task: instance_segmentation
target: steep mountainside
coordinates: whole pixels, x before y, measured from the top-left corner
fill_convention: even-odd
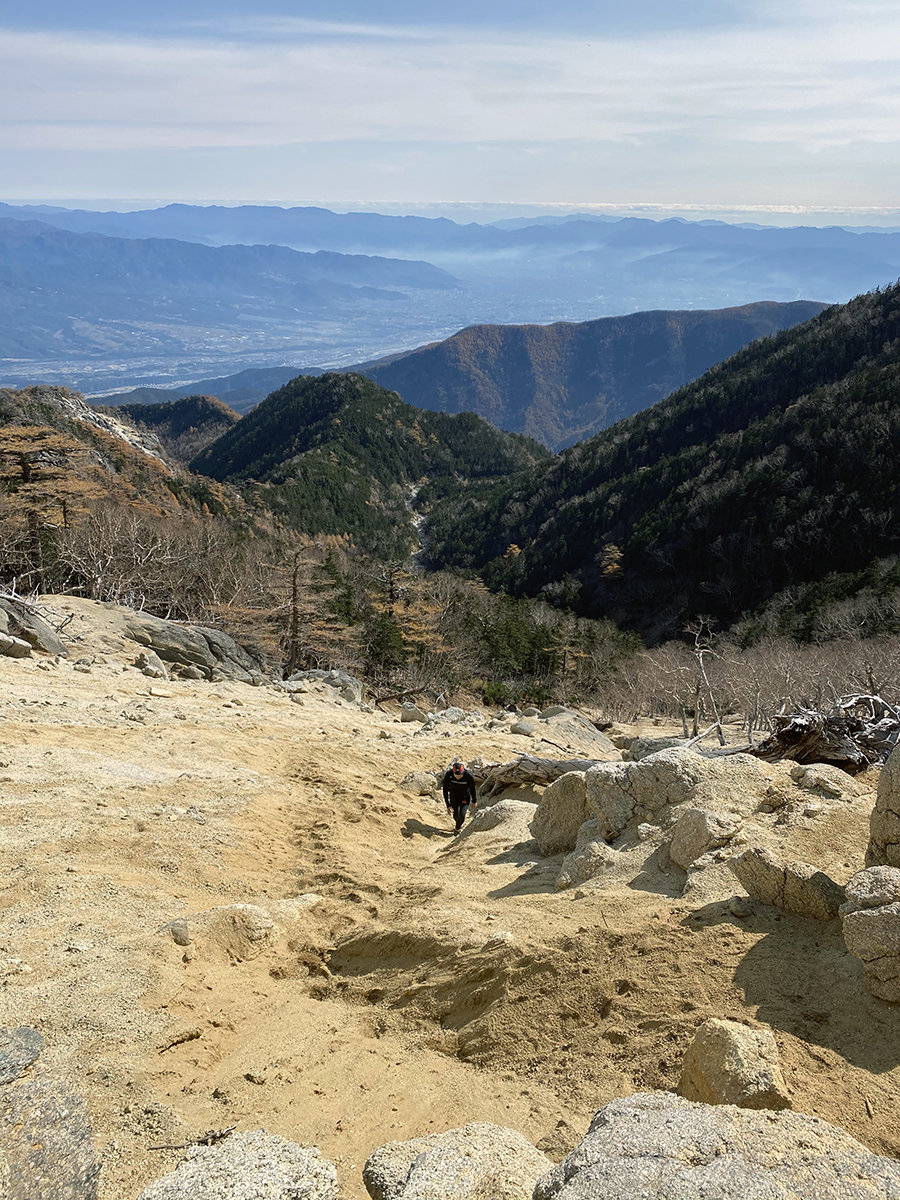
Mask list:
[[[235,492],[209,480],[200,480],[166,461],[156,431],[135,425],[114,411],[104,412],[88,406],[81,395],[64,388],[40,386],[22,390],[0,389],[0,501],[8,500],[14,511],[29,509],[41,514],[41,522],[50,526],[67,525],[75,513],[89,504],[105,501],[155,517],[184,516],[210,511],[243,515],[246,509]]]
[[[559,323],[549,326],[472,326],[443,341],[352,369],[401,394],[408,404],[445,412],[474,411],[502,429],[528,434],[554,449],[571,444],[653,404],[753,340],[800,323],[819,313],[824,306],[807,300],[788,304],[760,303],[716,311],[647,312],[580,323]]]
[[[228,430],[240,419],[238,414],[216,397],[208,395],[190,395],[172,402],[124,405],[106,409],[111,415],[127,421],[136,428],[158,439],[160,445],[170,458],[184,465]]]
[[[610,616],[652,638],[675,634],[700,613],[728,623],[787,588],[868,567],[874,560],[900,552],[900,493],[896,457],[900,439],[900,284],[828,310],[806,324],[749,347],[657,405],[572,448],[521,482],[468,492],[433,510],[429,530],[432,562],[480,569],[489,583],[527,594],[543,593],[591,614]]]
[[[301,376],[279,389],[191,462],[192,469],[214,479],[261,484],[260,495],[267,507],[293,527],[308,533],[349,533],[367,548],[388,552],[406,552],[412,543],[410,503],[423,484],[445,496],[465,487],[470,480],[503,477],[549,459],[548,451],[529,439],[497,430],[473,414],[450,415],[426,412],[403,403],[397,395],[358,375],[329,373],[320,377]]]

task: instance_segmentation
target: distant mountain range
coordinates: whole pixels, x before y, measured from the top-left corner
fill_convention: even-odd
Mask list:
[[[41,222],[0,219],[0,358],[144,353],[194,354],[198,344],[218,345],[233,354],[235,340],[277,348],[282,340],[301,341],[324,319],[350,324],[363,309],[389,324],[403,306],[413,307],[409,292],[455,291],[457,283],[449,274],[424,262],[344,255],[329,252],[303,253],[275,245],[213,247],[167,239],[127,239],[91,233],[72,233]]]
[[[407,403],[436,412],[474,412],[504,430],[526,434],[556,450],[652,404],[752,340],[797,324],[820,312],[823,305],[800,300],[791,304],[760,303],[727,310],[641,313],[583,323],[546,326],[476,326],[417,350],[349,369],[399,393]],[[235,377],[202,380],[179,389],[139,389],[102,398],[104,403],[127,406],[177,399],[200,391],[213,394],[243,413],[295,374],[289,367],[263,371],[248,370]]]
[[[559,219],[523,218],[491,224],[458,223],[444,217],[400,216],[358,212],[338,213],[316,206],[196,206],[180,204],[122,213],[0,204],[0,217],[40,221],[79,233],[95,233],[124,238],[164,238],[203,243],[209,246],[276,244],[302,250],[326,249],[342,253],[386,255],[390,257],[426,256],[435,262],[445,255],[486,257],[536,251],[551,256],[606,250],[608,254],[635,260],[634,255],[720,255],[719,268],[738,256],[761,262],[794,256],[819,259],[824,275],[856,261],[884,271],[900,264],[900,234],[893,231],[852,231],[839,227],[777,227],[679,219],[615,218],[575,215]]]
[[[541,595],[586,614],[609,617],[653,640],[679,634],[688,621],[704,613],[725,626],[769,603],[779,614],[769,632],[813,637],[820,606],[870,590],[866,609],[848,616],[849,628],[867,635],[900,632],[895,593],[900,581],[900,477],[897,470],[900,420],[900,284],[828,309],[805,324],[751,345],[658,404],[573,447],[515,481],[472,487],[432,509],[427,536],[433,566],[479,571],[490,586],[518,594]],[[894,601],[881,603],[878,597],[893,588]]]
[[[841,229],[748,227],[707,221],[590,218],[459,224],[445,218],[333,212],[320,208],[170,206],[129,213],[102,213],[46,207],[0,205],[1,383],[56,379],[94,392],[123,390],[123,383],[163,384],[165,380],[224,376],[236,368],[295,364],[299,370],[365,362],[445,337],[474,324],[539,324],[582,321],[643,311],[719,309],[763,301],[843,302],[859,292],[890,283],[900,275],[900,233]]]

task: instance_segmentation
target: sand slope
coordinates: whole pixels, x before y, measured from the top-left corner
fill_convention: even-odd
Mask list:
[[[57,598],[74,616],[66,632],[77,636],[69,662],[0,659],[0,973],[3,1025],[32,1025],[46,1038],[45,1064],[65,1075],[88,1102],[104,1164],[104,1200],[127,1200],[178,1160],[178,1152],[149,1149],[220,1126],[259,1127],[317,1146],[338,1165],[343,1196],[362,1197],[361,1164],[376,1145],[481,1119],[512,1126],[556,1157],[575,1144],[595,1108],[618,1095],[677,1084],[682,1053],[698,1024],[711,1015],[758,1020],[774,1030],[795,1109],[834,1121],[878,1152],[900,1155],[900,1029],[895,1011],[866,995],[858,963],[845,952],[839,930],[761,907],[740,921],[721,902],[696,907],[677,897],[677,880],[648,872],[644,885],[556,893],[560,858],[541,860],[534,842],[509,839],[502,827],[455,842],[443,806],[397,788],[408,770],[443,768],[454,754],[504,759],[525,748],[523,740],[495,730],[418,733],[418,727],[311,690],[298,705],[270,687],[148,680],[136,670],[104,606]],[[844,880],[862,865],[870,804],[860,802],[785,829],[785,849]],[[195,913],[248,902],[270,911],[276,929],[251,947],[212,918],[202,932]],[[192,945],[176,945],[167,924],[187,917]],[[90,660],[89,673],[71,665],[78,656]],[[312,892],[319,901],[284,904]]]

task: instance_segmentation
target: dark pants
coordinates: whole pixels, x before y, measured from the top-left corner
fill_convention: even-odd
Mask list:
[[[460,803],[456,802],[451,799],[449,802],[454,816],[456,832],[460,831],[463,825],[465,819],[469,801],[466,800]]]

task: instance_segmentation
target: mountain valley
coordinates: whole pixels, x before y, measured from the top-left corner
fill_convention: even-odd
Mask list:
[[[482,325],[353,370],[214,374],[175,398],[149,390],[86,400],[65,386],[0,387],[0,809],[4,920],[0,1188],[32,1175],[38,1189],[10,1200],[169,1200],[291,1195],[265,1183],[286,1146],[319,1172],[290,1186],[313,1200],[450,1200],[448,1191],[507,1200],[655,1195],[778,1196],[800,1200],[888,1200],[899,1185],[900,959],[888,945],[900,885],[895,828],[900,757],[771,753],[770,740],[792,719],[849,729],[862,709],[888,742],[900,726],[900,550],[896,453],[900,440],[900,284],[839,304],[754,302],[723,310],[654,311],[546,327]],[[337,337],[346,337],[347,305],[393,305],[381,292],[457,297],[464,291],[427,260],[342,260],[311,282],[306,253],[276,247],[127,239],[117,230],[17,230],[47,254],[44,339],[96,263],[119,263],[103,305],[129,304],[143,278],[163,326],[176,302],[239,324],[244,303],[272,313],[287,289],[312,287],[311,327],[325,295]],[[455,835],[440,783],[457,755],[471,770],[478,799]],[[578,223],[523,232],[520,244],[584,256]],[[747,1070],[726,1054],[692,1075],[705,1041],[723,1034],[757,1050]],[[488,244],[521,230],[414,225],[415,236]],[[630,247],[647,231],[613,222],[591,237]],[[655,229],[658,256],[681,262],[673,228]],[[171,254],[186,267],[178,299],[165,283]],[[67,278],[68,237],[80,237],[81,272]],[[208,254],[219,264],[218,299],[204,284]],[[593,1160],[599,1127],[619,1155]],[[78,332],[90,344],[106,315]],[[494,1142],[519,1138],[507,1159]]]
[[[892,282],[900,272],[900,235],[891,231],[731,226],[721,222],[576,217],[555,223],[459,224],[445,218],[401,217],[300,208],[175,205],[137,212],[103,213],[38,206],[1,205],[0,250],[7,265],[0,294],[5,333],[0,340],[1,384],[57,383],[94,393],[150,386],[290,364],[297,369],[347,367],[443,339],[472,324],[578,322],[645,311],[715,309],[767,302],[844,302],[860,291]]]

